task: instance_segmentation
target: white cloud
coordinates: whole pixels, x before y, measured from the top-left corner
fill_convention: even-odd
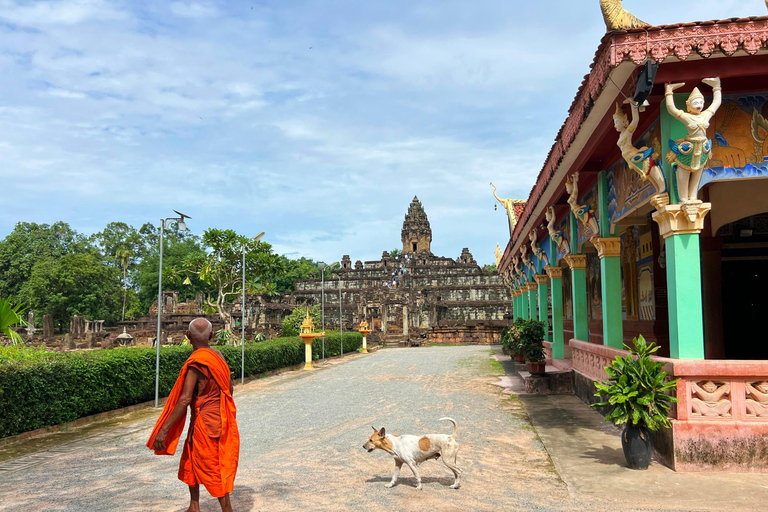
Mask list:
[[[218,10],[210,4],[203,4],[195,2],[189,3],[177,2],[173,2],[170,6],[171,11],[177,16],[187,18],[209,18],[218,15]]]

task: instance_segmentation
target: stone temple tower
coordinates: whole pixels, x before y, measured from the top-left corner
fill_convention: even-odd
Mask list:
[[[408,209],[403,225],[401,233],[401,238],[403,245],[402,253],[406,254],[411,254],[419,252],[431,252],[430,246],[431,246],[432,235],[429,221],[421,203],[417,197],[414,198]]]

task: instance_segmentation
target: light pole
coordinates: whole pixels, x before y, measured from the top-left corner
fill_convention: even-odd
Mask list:
[[[159,384],[160,362],[160,348],[162,304],[162,269],[163,250],[164,240],[164,230],[166,226],[175,221],[179,231],[186,231],[186,226],[185,219],[190,219],[192,218],[175,210],[173,210],[179,217],[161,219],[159,249],[159,274],[158,297],[157,334],[155,341],[156,349],[155,401],[155,408],[159,408]]]
[[[245,352],[245,277],[246,273],[245,258],[245,254],[246,244],[243,244],[242,249],[242,291],[241,314],[241,387],[244,383]],[[261,232],[252,239],[257,242],[264,236],[265,232]]]
[[[341,280],[341,274],[339,273],[337,277],[339,296],[339,321],[341,344],[341,356],[343,360],[343,330],[342,307],[342,303]]]
[[[325,362],[325,339],[324,332],[325,334],[324,315],[324,270],[327,265],[323,262],[319,262],[318,267],[321,272],[321,320],[323,336],[322,339],[322,358],[324,364]]]

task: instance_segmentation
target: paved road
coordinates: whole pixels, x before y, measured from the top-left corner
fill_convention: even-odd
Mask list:
[[[241,461],[232,501],[235,510],[292,511],[372,511],[421,510],[469,511],[532,510],[617,510],[615,505],[594,501],[587,503],[571,499],[516,397],[508,397],[494,383],[502,372],[486,347],[470,346],[383,350],[366,356],[356,354],[342,362],[335,361],[313,372],[289,372],[246,384],[235,392],[241,437]],[[178,457],[156,457],[143,446],[155,420],[146,419],[27,458],[16,459],[13,470],[0,472],[0,510],[27,511],[184,511],[187,503],[187,488],[176,479]],[[425,490],[417,492],[411,472],[404,467],[398,486],[386,490],[394,464],[385,452],[366,453],[361,447],[376,425],[394,433],[450,432],[450,426],[438,418],[451,415],[459,423],[459,465],[464,471],[463,485],[458,491],[448,488],[454,478],[441,462],[428,462],[420,467]],[[216,501],[202,491],[202,510],[217,511]]]

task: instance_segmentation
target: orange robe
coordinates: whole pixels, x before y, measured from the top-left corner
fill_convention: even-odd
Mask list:
[[[210,414],[200,414],[200,397],[196,397],[190,427],[181,459],[178,478],[191,486],[203,484],[211,495],[218,498],[232,492],[239,459],[239,433],[236,421],[236,407],[230,391],[230,369],[220,354],[209,348],[202,348],[194,351],[183,366],[161,414],[146,445],[152,450],[158,432],[179,400],[188,368],[192,365],[197,367],[204,366],[220,391],[220,436],[211,437],[218,432],[209,432],[211,428]],[[155,451],[155,455],[174,455],[186,420],[185,414],[171,426],[165,443],[167,448],[163,451]],[[207,379],[204,391],[213,384]]]

